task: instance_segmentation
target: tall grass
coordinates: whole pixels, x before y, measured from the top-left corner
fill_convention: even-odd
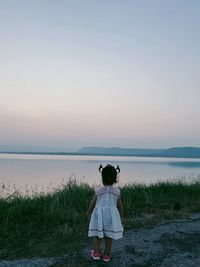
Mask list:
[[[93,194],[94,190],[86,184],[79,184],[71,180],[59,190],[51,193],[29,196],[16,195],[7,200],[3,199],[0,200],[0,258],[24,255],[29,255],[29,254],[45,256],[49,254],[54,255],[71,249],[75,246],[79,245],[83,239],[82,236],[85,232],[87,221],[86,211],[88,207],[91,197]]]
[[[128,217],[132,216],[133,214],[148,213],[160,213],[168,211],[176,211],[180,210],[185,211],[200,211],[200,182],[197,181],[189,184],[183,181],[179,180],[174,181],[160,182],[154,184],[146,185],[129,184],[123,187],[121,190],[122,199],[125,207],[125,216]]]
[[[88,219],[86,213],[90,202],[94,194],[95,188],[83,183],[78,183],[74,180],[69,180],[69,182],[58,190],[51,193],[36,194],[31,196],[16,194],[10,197],[0,199],[0,258],[14,258],[18,257],[60,255],[64,254],[68,251],[80,248],[87,236]],[[121,195],[125,213],[125,227],[133,227],[138,224],[138,217],[151,214],[155,215],[160,218],[170,214],[173,216],[182,213],[196,211],[200,211],[200,182],[197,181],[190,184],[178,180],[173,182],[161,182],[154,184],[148,185],[129,184],[121,188]]]

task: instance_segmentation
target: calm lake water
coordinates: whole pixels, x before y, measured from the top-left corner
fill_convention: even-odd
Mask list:
[[[193,179],[200,179],[200,159],[187,159],[140,157],[127,157],[105,156],[75,156],[68,155],[64,156],[56,155],[30,155],[8,154],[0,154],[0,184],[14,185],[18,188],[28,186],[29,188],[37,186],[39,188],[47,188],[55,187],[62,183],[65,183],[69,177],[74,177],[79,180],[84,181],[90,184],[100,184],[101,180],[100,173],[97,171],[100,164],[105,165],[109,163],[115,166],[119,165],[121,169],[121,172],[119,176],[119,185],[132,182],[141,183],[152,183],[158,181],[171,180],[177,178],[185,178],[189,181]]]

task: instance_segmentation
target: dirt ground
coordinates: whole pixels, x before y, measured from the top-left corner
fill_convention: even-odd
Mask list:
[[[150,266],[161,267],[200,267],[200,214],[194,214],[182,220],[165,222],[161,224],[146,228],[125,232],[123,239],[114,242],[113,247],[113,254],[112,261],[106,266],[115,267],[113,266],[123,267],[127,266],[136,267],[144,266],[146,267]],[[98,263],[90,262],[92,261],[88,255],[89,253],[87,247],[84,252],[85,257],[88,262],[88,266],[99,266]]]
[[[102,261],[96,262],[90,258],[90,249],[92,246],[92,240],[89,240],[82,251],[74,253],[73,255],[66,255],[65,257],[54,259],[27,259],[15,261],[4,261],[0,262],[0,267],[26,267],[24,266],[33,267],[76,267],[82,266],[95,267],[101,266],[116,267],[123,267],[127,266],[134,267],[178,267],[200,267],[200,213],[196,213],[191,215],[184,219],[173,221],[166,221],[158,225],[151,227],[142,228],[135,230],[125,231],[123,239],[118,240],[113,242],[112,259],[109,263],[103,263]]]

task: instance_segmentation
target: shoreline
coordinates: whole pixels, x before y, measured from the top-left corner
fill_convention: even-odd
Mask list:
[[[152,154],[147,155],[135,154],[136,155],[125,154],[99,153],[94,153],[96,154],[91,153],[87,153],[69,152],[31,152],[19,151],[15,152],[5,151],[0,151],[0,154],[22,155],[50,155],[71,156],[95,156],[93,157],[99,156],[106,157],[104,156],[113,157],[130,157],[149,158],[162,158],[185,159],[200,159],[200,156],[186,156],[164,155],[150,155]]]

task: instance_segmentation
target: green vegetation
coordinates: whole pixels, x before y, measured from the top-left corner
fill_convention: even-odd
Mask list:
[[[86,214],[90,201],[94,194],[94,187],[71,180],[68,183],[52,193],[27,195],[23,196],[18,193],[14,194],[7,198],[0,198],[0,259],[14,259],[22,257],[32,257],[37,256],[41,257],[52,256],[61,256],[71,251],[80,249],[87,239],[87,230],[89,221]],[[125,214],[124,225],[126,229],[157,223],[163,219],[180,217],[184,216],[189,212],[193,212],[200,211],[200,182],[196,181],[189,184],[182,181],[175,181],[173,182],[159,182],[155,184],[148,185],[129,184],[121,188],[121,193]]]

